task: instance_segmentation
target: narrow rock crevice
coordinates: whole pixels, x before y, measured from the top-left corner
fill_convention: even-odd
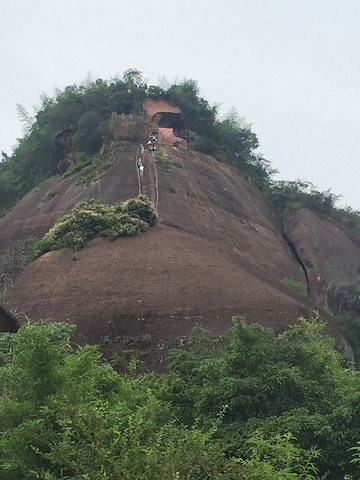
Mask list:
[[[299,265],[302,269],[304,273],[306,283],[307,297],[310,297],[310,284],[306,267],[304,263],[298,253],[296,249],[296,248],[292,242],[287,236],[285,232],[284,226],[282,221],[281,225],[282,227],[282,234],[283,238],[289,247]]]

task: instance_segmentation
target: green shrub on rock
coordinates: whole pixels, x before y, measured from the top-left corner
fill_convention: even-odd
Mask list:
[[[132,198],[126,201],[122,205],[122,212],[127,213],[146,222],[149,226],[153,226],[157,224],[158,219],[155,211],[152,205],[147,196],[141,195],[136,198]]]
[[[307,293],[307,289],[306,285],[301,282],[294,280],[296,279],[285,277],[279,280],[285,285],[297,291],[302,294],[306,295]]]
[[[145,231],[150,227],[155,225],[158,219],[152,204],[146,196],[143,195],[119,204],[112,205],[103,203],[99,200],[95,199],[90,199],[77,203],[69,214],[59,218],[52,228],[40,239],[35,241],[32,254],[29,260],[33,260],[48,251],[69,247],[77,250],[83,248],[89,240],[99,235],[112,239],[123,236],[132,236]]]

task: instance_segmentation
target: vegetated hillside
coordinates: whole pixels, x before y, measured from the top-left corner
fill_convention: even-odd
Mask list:
[[[34,116],[30,115],[24,107],[19,106],[19,113],[25,127],[25,135],[18,143],[11,156],[1,151],[0,172],[0,215],[5,213],[26,194],[54,174],[62,174],[70,166],[80,169],[93,163],[93,156],[98,154],[106,143],[112,139],[121,137],[126,140],[141,141],[144,135],[143,123],[154,119],[144,113],[144,101],[151,99],[169,102],[181,109],[181,113],[176,122],[171,125],[182,138],[186,138],[194,149],[211,154],[222,160],[238,166],[247,171],[260,182],[266,181],[268,163],[254,151],[258,145],[258,139],[251,129],[250,125],[244,123],[234,111],[221,120],[217,116],[217,107],[210,105],[208,101],[200,96],[197,81],[187,79],[170,85],[165,89],[155,85],[147,85],[138,70],[127,70],[122,77],[108,81],[100,79],[80,85],[71,85],[62,90],[57,90],[53,97],[43,94],[40,99],[40,104]],[[122,127],[117,124],[124,119],[128,126],[125,136]],[[162,118],[158,126],[162,125]]]
[[[28,129],[11,156],[4,153],[0,168],[0,262],[0,293],[10,309],[21,318],[24,311],[34,318],[47,317],[56,320],[74,321],[79,325],[78,334],[82,339],[106,343],[116,350],[116,343],[128,343],[130,351],[137,344],[149,343],[149,348],[157,347],[152,357],[162,359],[164,347],[189,332],[195,322],[206,324],[216,333],[224,331],[230,324],[231,314],[244,314],[249,321],[259,321],[280,330],[299,316],[321,306],[332,314],[333,297],[341,296],[344,288],[331,280],[331,288],[319,293],[318,273],[314,284],[314,271],[309,271],[308,257],[319,256],[319,266],[325,257],[321,252],[330,243],[314,243],[304,247],[291,222],[305,208],[320,212],[309,225],[310,237],[317,218],[325,218],[330,226],[339,225],[331,216],[346,223],[355,231],[360,231],[360,214],[350,209],[335,209],[336,196],[329,192],[319,192],[307,182],[279,182],[274,180],[270,163],[255,151],[259,142],[249,126],[232,111],[221,121],[217,116],[217,108],[201,97],[196,81],[185,80],[163,88],[146,84],[137,70],[129,70],[122,78],[109,81],[99,80],[80,86],[70,86],[51,97],[43,96],[37,114],[32,119],[23,108],[22,117]],[[31,250],[31,237],[42,235],[80,200],[95,198],[109,204],[136,197],[140,192],[148,195],[158,207],[159,225],[135,238],[123,238],[112,242],[97,237],[78,253],[67,249],[46,253],[24,270],[27,255]],[[146,176],[140,183],[134,160],[140,141],[146,142],[154,128],[160,140],[175,147],[163,147],[157,154],[157,172],[151,157],[146,156]],[[346,302],[340,301],[342,307],[353,308],[357,295],[352,273],[343,272],[339,280],[347,279]],[[351,243],[353,249],[349,259],[357,255],[356,240]],[[357,235],[341,226],[348,238]],[[283,221],[289,236],[283,235]],[[310,301],[300,290],[310,295]]]
[[[245,315],[249,322],[260,322],[281,331],[301,315],[309,316],[316,305],[303,295],[284,285],[279,279],[287,277],[306,284],[305,274],[284,237],[279,220],[258,189],[236,169],[203,154],[185,149],[162,147],[157,165],[159,192],[158,212],[161,220],[158,226],[139,236],[111,241],[97,237],[80,251],[64,249],[47,253],[28,265],[21,276],[3,298],[5,305],[21,319],[23,311],[31,317],[73,322],[78,325],[77,335],[80,340],[100,343],[115,355],[126,348],[130,351],[140,348],[148,352],[153,365],[159,365],[168,347],[190,333],[195,322],[207,326],[215,333],[221,333],[231,325],[231,315]],[[67,212],[81,198],[96,197],[106,202],[120,201],[138,195],[138,181],[134,158],[136,146],[123,145],[112,152],[114,165],[89,187],[76,185],[76,176],[58,180],[18,204],[10,214],[0,220],[0,242],[3,251],[11,247],[13,240],[44,233],[57,217]],[[50,199],[48,192],[55,188],[60,192]]]
[[[138,182],[136,170],[134,166],[134,157],[137,147],[128,143],[119,142],[111,148],[107,155],[108,162],[113,165],[102,175],[101,181],[97,181],[87,185],[82,182],[82,172],[75,177],[57,177],[51,183],[25,198],[11,211],[5,216],[0,219],[0,294],[4,292],[21,273],[31,248],[31,237],[43,235],[55,222],[58,218],[68,212],[78,201],[90,198],[97,198],[106,203],[120,202],[138,195]]]

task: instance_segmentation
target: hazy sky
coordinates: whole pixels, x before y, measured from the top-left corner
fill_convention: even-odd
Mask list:
[[[167,0],[0,0],[1,14],[0,53],[1,66],[0,85],[0,149],[10,153],[21,133],[21,126],[16,114],[16,103],[22,104],[31,112],[42,92],[52,95],[55,88],[81,82],[90,70],[94,78],[108,79],[130,68],[138,68],[150,83],[157,83],[161,74],[170,81],[186,77],[198,80],[202,95],[212,103],[222,103],[221,112],[226,113],[233,106],[251,124],[260,141],[260,151],[279,170],[281,179],[308,179],[322,190],[331,188],[334,193],[343,195],[342,203],[360,210],[358,187],[360,175],[360,149],[359,130],[360,96],[360,0]]]

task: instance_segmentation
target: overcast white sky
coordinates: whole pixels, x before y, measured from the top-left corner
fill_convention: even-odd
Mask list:
[[[0,149],[10,153],[21,133],[21,126],[16,114],[16,103],[20,103],[31,111],[42,91],[52,96],[55,88],[81,82],[90,70],[94,78],[108,79],[130,68],[138,68],[150,83],[157,83],[159,75],[165,75],[169,81],[186,77],[198,80],[202,95],[212,103],[221,103],[222,114],[234,107],[251,124],[260,141],[260,151],[280,172],[280,178],[290,180],[301,178],[309,180],[322,190],[330,189],[343,197],[341,203],[360,210],[360,196],[358,190],[360,167],[359,115],[360,107],[360,0],[167,0],[0,0],[1,22],[0,47],[1,72],[0,79]]]

